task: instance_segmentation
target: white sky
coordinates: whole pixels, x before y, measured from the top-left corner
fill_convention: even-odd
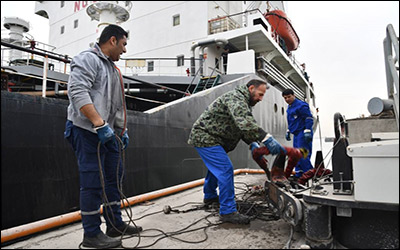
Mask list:
[[[383,40],[386,35],[386,25],[393,24],[396,33],[399,37],[399,1],[359,1],[353,2],[345,1],[341,2],[331,1],[288,1],[287,6],[287,14],[300,39],[300,47],[293,53],[298,61],[306,63],[306,69],[316,92],[316,105],[319,109],[322,136],[334,136],[333,117],[334,113],[339,112],[348,119],[359,117],[363,114],[369,116],[367,105],[369,100],[374,97],[379,97],[383,99],[387,99],[386,79],[383,52]],[[32,29],[28,32],[38,40],[48,44],[48,19],[39,16],[34,14],[35,1],[1,1],[1,26],[4,30],[3,22],[4,16],[16,16],[30,22]],[[317,137],[319,133],[317,129],[316,133]]]
[[[383,47],[383,40],[386,36],[386,25],[392,24],[398,37],[399,35],[399,1],[389,2],[381,1],[377,2],[365,1],[347,2],[349,1],[337,2],[331,1],[323,2],[317,1],[307,2],[289,1],[287,11],[288,15],[300,39],[300,46],[295,54],[297,60],[306,63],[306,69],[316,92],[316,105],[319,109],[322,136],[334,136],[333,116],[338,111],[348,119],[359,117],[363,114],[369,117],[368,103],[371,98],[376,97],[387,99],[386,75],[385,71]]]

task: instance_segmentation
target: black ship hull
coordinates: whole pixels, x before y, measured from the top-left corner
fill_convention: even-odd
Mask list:
[[[67,140],[63,136],[68,104],[68,100],[30,96],[2,91],[1,96],[1,137],[2,153],[1,157],[2,205],[2,230],[35,221],[79,210],[79,174],[75,155]],[[130,143],[125,153],[125,174],[122,192],[128,197],[149,192],[198,179],[204,178],[207,170],[196,151],[187,141],[193,123],[211,102],[222,94],[251,79],[255,75],[245,76],[192,96],[183,98],[145,112],[128,110],[128,128],[130,136]],[[280,112],[273,111],[273,104],[263,100],[254,111],[256,119],[263,127],[278,137],[284,134],[285,128],[284,116]],[[229,154],[235,168],[257,168],[250,158],[248,146],[241,141],[237,148]],[[272,87],[266,97],[271,101],[281,94]],[[279,105],[283,108],[283,100]]]

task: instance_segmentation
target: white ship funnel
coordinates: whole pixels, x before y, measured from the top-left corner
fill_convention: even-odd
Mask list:
[[[87,14],[92,18],[90,19],[99,21],[98,28],[98,37],[105,27],[110,24],[119,24],[128,20],[130,16],[129,12],[132,7],[131,1],[100,1],[102,2],[97,2],[90,4],[86,10]]]
[[[23,33],[29,31],[29,26],[30,28],[29,22],[17,17],[5,17],[4,20],[4,27],[9,30],[9,38],[7,42],[14,44],[14,45],[23,46],[23,37],[24,37]],[[10,61],[14,60],[15,59],[20,59],[22,56],[22,51],[15,50],[11,50],[10,53]]]

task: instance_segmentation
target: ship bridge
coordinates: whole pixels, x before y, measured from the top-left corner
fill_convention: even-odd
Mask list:
[[[221,17],[209,21],[210,32],[209,39],[225,39],[229,42],[225,47],[231,53],[233,52],[253,50],[256,61],[256,70],[258,74],[266,78],[270,84],[281,90],[288,88],[293,89],[297,97],[308,102],[315,107],[315,100],[311,103],[309,99],[314,98],[314,92],[312,87],[305,77],[304,72],[299,66],[292,55],[279,45],[277,36],[273,36],[271,30],[271,26],[261,13],[259,10],[251,12],[247,16],[246,27],[241,27],[238,25],[226,25],[226,28],[221,29],[219,24],[224,24],[225,18],[229,24],[232,16]]]

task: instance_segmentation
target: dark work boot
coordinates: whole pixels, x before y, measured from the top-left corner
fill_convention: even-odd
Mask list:
[[[119,247],[121,244],[121,240],[112,238],[106,235],[102,232],[101,232],[96,235],[97,236],[91,237],[84,235],[82,246],[91,248],[106,249]]]
[[[250,219],[248,216],[240,214],[241,213],[237,212],[238,211],[228,214],[220,215],[221,221],[225,222],[229,222],[235,224],[248,224],[250,223]]]
[[[125,236],[126,235],[131,235],[136,234],[142,231],[143,230],[141,226],[127,225],[129,224],[124,223],[124,224],[120,226],[117,228],[118,230],[112,227],[108,227],[106,233],[108,236],[113,237],[117,237],[122,235],[123,232]],[[126,227],[126,231],[125,229]]]
[[[208,206],[214,203],[217,203],[219,206],[219,198],[217,195],[217,197],[209,199],[203,199],[203,202],[205,206]]]

